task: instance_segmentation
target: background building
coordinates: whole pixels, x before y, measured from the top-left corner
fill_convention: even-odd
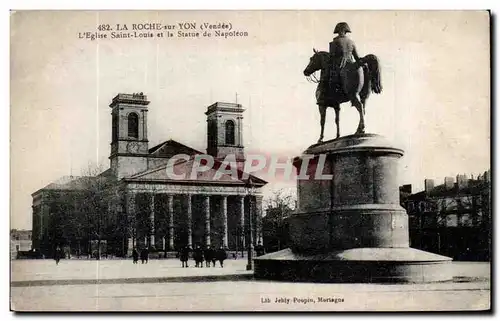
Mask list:
[[[33,193],[33,246],[47,255],[51,254],[57,246],[69,247],[72,254],[111,255],[124,256],[130,253],[133,247],[146,247],[162,251],[175,251],[186,245],[223,247],[233,250],[247,246],[250,230],[256,243],[262,240],[261,222],[262,212],[262,198],[261,189],[267,182],[251,175],[243,175],[242,169],[245,162],[242,125],[244,108],[239,104],[217,102],[207,108],[208,139],[207,154],[215,158],[215,165],[207,171],[191,175],[197,159],[205,154],[171,139],[149,148],[147,119],[149,102],[146,96],[141,94],[119,94],[110,102],[112,125],[110,168],[103,171],[89,169],[88,175],[64,177]],[[228,174],[219,175],[217,169],[222,168],[231,173],[231,165],[222,162],[227,155],[235,155],[237,179]],[[186,154],[186,158],[169,163],[174,155]],[[183,178],[174,178],[167,174],[167,169]],[[249,224],[250,216],[253,222],[251,230]]]
[[[456,178],[450,177],[445,178],[443,184],[438,185],[431,179],[425,179],[425,190],[411,195],[411,185],[400,186],[401,204],[406,209],[409,216],[410,236],[411,246],[420,249],[452,257],[458,260],[490,260],[491,246],[491,172],[489,170],[475,178],[457,174]]]
[[[10,249],[11,259],[17,258],[18,252],[26,251],[30,251],[32,248],[32,231],[28,230],[20,230],[12,229],[10,232]]]

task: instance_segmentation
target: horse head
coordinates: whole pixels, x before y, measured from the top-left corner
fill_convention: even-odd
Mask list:
[[[328,53],[323,51],[319,51],[313,48],[314,55],[313,53],[313,55],[310,59],[309,63],[303,72],[306,77],[310,76],[310,75],[316,71],[324,69],[327,67],[325,58],[329,57],[328,56]]]

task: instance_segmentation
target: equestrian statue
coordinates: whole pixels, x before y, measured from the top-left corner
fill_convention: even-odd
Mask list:
[[[370,54],[360,58],[358,55],[355,44],[346,34],[351,32],[350,28],[346,22],[342,22],[337,24],[334,30],[334,34],[338,34],[329,45],[329,52],[313,50],[314,54],[304,71],[304,75],[310,80],[318,84],[316,92],[316,97],[321,119],[320,118],[321,131],[318,143],[323,142],[325,118],[327,107],[333,107],[335,111],[335,120],[337,131],[336,139],[340,137],[339,120],[340,104],[348,102],[358,110],[360,119],[356,134],[361,134],[365,132],[364,116],[365,112],[366,102],[371,92],[378,94],[382,92],[381,78],[380,73],[380,65],[378,59],[375,55]],[[320,69],[320,76],[319,80],[315,77],[314,73]]]

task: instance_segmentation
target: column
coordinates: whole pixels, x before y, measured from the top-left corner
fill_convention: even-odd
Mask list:
[[[127,251],[130,256],[133,249],[136,245],[136,238],[137,228],[136,223],[135,200],[135,193],[129,192],[127,199],[127,229],[128,247]]]
[[[261,196],[256,196],[255,198],[256,202],[255,207],[255,217],[256,217],[255,221],[256,237],[257,244],[263,244],[262,235],[262,203],[263,197]]]
[[[223,224],[222,246],[226,249],[228,248],[228,230],[227,211],[227,196],[222,196],[221,199],[221,208]]]
[[[169,249],[170,251],[174,250],[174,216],[173,199],[173,195],[168,194],[167,203],[169,218]]]
[[[207,246],[211,245],[211,240],[210,235],[211,231],[210,226],[210,197],[208,196],[204,196],[203,201],[203,207],[205,222],[205,245]]]
[[[189,193],[187,196],[187,221],[188,227],[188,246],[192,247],[192,208],[191,197],[192,197]]]
[[[151,197],[150,210],[150,236],[149,234],[150,241],[150,245],[151,247],[155,247],[155,208],[154,204],[155,200],[155,196],[153,193]]]
[[[243,146],[242,127],[242,117],[238,117],[237,119],[238,123],[237,122],[238,130],[238,141],[235,142],[240,146]]]
[[[253,195],[250,195],[249,201],[249,205],[248,226],[248,238],[247,243],[250,248],[253,249],[254,241],[255,241],[254,237],[255,219],[255,204],[253,199]]]
[[[244,200],[244,196],[240,196],[238,197],[240,212],[240,226],[239,224],[240,232],[240,237],[242,249],[246,248],[245,247],[245,211]]]

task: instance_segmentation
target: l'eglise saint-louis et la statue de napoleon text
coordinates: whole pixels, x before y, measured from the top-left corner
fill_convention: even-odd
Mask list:
[[[247,31],[237,30],[233,29],[233,24],[230,22],[217,22],[213,23],[207,22],[179,22],[172,24],[168,24],[156,22],[141,22],[139,23],[115,24],[99,24],[95,30],[78,32],[78,38],[87,40],[106,39],[119,39],[142,38],[225,38],[246,37],[249,35]]]

